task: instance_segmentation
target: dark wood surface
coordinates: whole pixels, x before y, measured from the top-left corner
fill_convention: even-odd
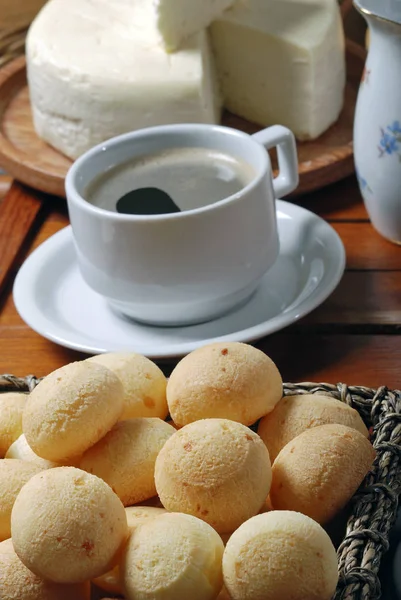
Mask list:
[[[401,248],[382,239],[370,225],[355,179],[352,177],[335,185],[299,199],[299,203],[320,215],[331,223],[344,241],[347,254],[347,270],[338,288],[324,304],[297,324],[256,343],[275,360],[286,381],[344,382],[353,385],[401,387]],[[7,191],[7,179],[0,187],[4,195],[0,205],[0,373],[7,372],[22,376],[31,373],[41,376],[68,362],[83,357],[79,353],[62,348],[42,338],[27,327],[16,313],[12,298],[12,283],[18,268],[27,255],[47,238],[68,224],[65,200],[39,194],[16,183]],[[165,371],[169,371],[174,363],[164,363]]]

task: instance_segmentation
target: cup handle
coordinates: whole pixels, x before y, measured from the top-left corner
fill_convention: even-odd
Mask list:
[[[277,146],[278,161],[279,167],[279,175],[273,179],[273,187],[275,194],[275,198],[280,198],[288,194],[296,189],[299,183],[298,161],[296,143],[294,134],[287,128],[280,125],[276,125],[265,129],[258,132],[252,136],[253,139],[264,146],[267,150]]]

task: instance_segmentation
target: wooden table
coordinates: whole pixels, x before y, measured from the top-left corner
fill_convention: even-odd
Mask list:
[[[342,382],[354,385],[401,387],[401,257],[401,248],[382,239],[370,226],[354,177],[298,200],[298,202],[328,220],[340,235],[346,247],[347,269],[343,279],[336,291],[323,305],[297,324],[256,343],[276,362],[286,381]],[[68,224],[65,201],[35,192],[16,183],[7,191],[7,180],[0,181],[0,191],[4,196],[0,203],[0,373],[13,373],[20,376],[30,373],[41,376],[68,362],[82,358],[79,353],[60,347],[44,339],[29,329],[16,313],[12,298],[12,283],[18,268],[29,253],[46,239]],[[168,373],[172,363],[163,366]]]
[[[298,202],[328,220],[340,235],[345,245],[347,254],[347,270],[338,288],[323,305],[297,324],[258,342],[258,346],[274,359],[286,381],[342,382],[354,385],[401,387],[401,248],[382,239],[371,227],[357,187],[356,180],[352,178],[298,200]],[[0,373],[12,373],[19,376],[30,374],[42,376],[64,364],[82,358],[81,354],[58,346],[44,339],[29,329],[16,313],[12,298],[12,283],[18,268],[31,251],[49,237],[68,224],[65,201],[35,192],[0,176]],[[395,596],[391,576],[394,549],[399,540],[395,537],[382,568],[383,600],[393,600]],[[168,373],[175,363],[163,363],[164,370]]]

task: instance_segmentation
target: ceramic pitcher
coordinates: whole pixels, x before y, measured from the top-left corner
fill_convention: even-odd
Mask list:
[[[355,165],[361,193],[372,224],[381,235],[394,242],[401,244],[401,0],[354,0],[355,6],[367,21],[370,31],[370,42],[369,51],[358,95],[354,127],[354,147]]]

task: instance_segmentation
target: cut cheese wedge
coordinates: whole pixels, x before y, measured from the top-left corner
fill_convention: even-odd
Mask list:
[[[215,20],[222,15],[225,10],[234,4],[234,0],[154,0],[154,5],[157,12],[157,20],[159,31],[162,37],[167,50],[173,51],[179,48],[183,41],[193,34],[197,33],[206,28]],[[149,0],[145,0],[149,5]]]
[[[264,126],[278,123],[291,129],[299,140],[316,139],[338,119],[344,102],[345,70],[344,33],[337,0],[239,0],[233,8],[225,12],[224,16],[214,23],[211,28],[213,45],[226,106],[231,112]]]
[[[73,160],[93,146],[119,134],[150,126],[186,122],[217,123],[220,119],[220,98],[208,33],[203,31],[189,38],[181,50],[169,55],[160,43],[160,34],[156,24],[155,13],[148,2],[147,9],[143,4],[125,0],[50,0],[32,23],[27,40],[27,71],[35,129],[39,136]]]

